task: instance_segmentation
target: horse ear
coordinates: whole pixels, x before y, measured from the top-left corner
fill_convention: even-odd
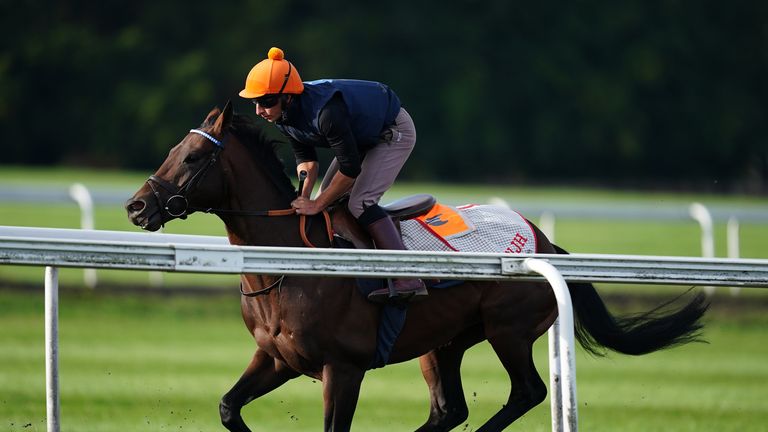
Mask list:
[[[214,119],[220,115],[221,111],[218,107],[214,107],[207,115],[203,123],[203,125],[213,123]]]
[[[232,115],[233,111],[231,101],[227,101],[223,111],[219,115],[215,122],[212,130],[214,134],[219,134],[230,126],[232,119]]]

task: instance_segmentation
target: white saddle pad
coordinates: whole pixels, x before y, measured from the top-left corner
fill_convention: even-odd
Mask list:
[[[469,205],[454,207],[437,204],[426,214],[410,220],[400,221],[403,240],[406,247],[411,250],[507,253],[515,254],[536,252],[536,236],[528,221],[515,211],[503,207],[490,205]]]

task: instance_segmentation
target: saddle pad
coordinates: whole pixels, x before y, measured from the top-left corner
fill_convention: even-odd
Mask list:
[[[528,221],[515,211],[503,207],[490,205],[467,205],[454,208],[437,203],[428,214],[413,219],[401,221],[401,228],[404,245],[411,250],[507,253],[536,253],[536,236]]]

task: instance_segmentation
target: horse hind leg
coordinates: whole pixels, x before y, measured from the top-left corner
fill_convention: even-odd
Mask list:
[[[531,409],[545,400],[547,391],[546,386],[537,371],[533,362],[531,342],[512,338],[495,337],[488,339],[509,375],[511,383],[511,391],[506,404],[477,431],[480,432],[490,432],[501,431]]]
[[[254,355],[249,365],[243,374],[233,387],[223,396],[219,406],[220,415],[222,424],[231,432],[251,432],[242,418],[240,412],[242,407],[253,400],[273,390],[299,374],[291,369],[281,362],[276,360],[263,351],[259,349]]]
[[[424,355],[419,358],[422,373],[429,388],[430,398],[430,414],[426,422],[416,432],[430,432],[449,431],[462,423],[468,418],[469,412],[465,397],[460,373],[460,369],[464,354],[468,348],[485,339],[480,325],[464,332],[449,343],[434,350]]]

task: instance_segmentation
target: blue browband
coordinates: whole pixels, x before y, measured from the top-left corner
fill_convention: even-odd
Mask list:
[[[223,149],[223,145],[222,141],[218,140],[208,133],[198,129],[190,129],[189,133],[194,133],[202,136],[208,139],[209,140],[217,146]]]

